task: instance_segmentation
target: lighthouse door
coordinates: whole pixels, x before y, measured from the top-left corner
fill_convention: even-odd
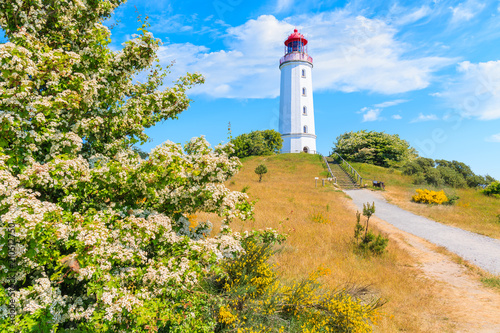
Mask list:
[[[309,148],[308,147],[304,147],[303,150],[304,153],[308,153],[309,152]]]

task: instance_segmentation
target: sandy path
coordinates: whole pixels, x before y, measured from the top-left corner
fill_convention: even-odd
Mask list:
[[[376,217],[371,220],[378,229],[387,234],[392,242],[396,242],[399,246],[407,251],[416,259],[417,265],[421,270],[423,275],[430,280],[438,282],[440,287],[438,295],[451,313],[449,320],[453,323],[455,328],[452,332],[463,333],[500,333],[500,294],[485,287],[474,277],[470,273],[466,267],[455,262],[447,255],[439,252],[437,246],[421,238],[399,229],[382,219]],[[360,210],[356,202],[348,200],[348,204],[352,210]],[[379,209],[376,201],[376,215]],[[351,191],[345,191],[351,196]]]
[[[469,261],[475,265],[491,273],[500,275],[500,240],[473,233],[459,228],[442,224],[404,210],[394,205],[390,204],[383,198],[381,194],[368,190],[364,189],[346,191],[361,212],[363,208],[363,203],[374,202],[376,209],[375,215],[402,230],[427,240],[434,244],[445,247],[450,251]]]

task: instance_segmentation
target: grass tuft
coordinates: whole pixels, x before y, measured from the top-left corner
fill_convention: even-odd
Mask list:
[[[481,279],[481,281],[485,286],[496,289],[500,290],[500,276],[496,276],[498,277],[486,277]]]

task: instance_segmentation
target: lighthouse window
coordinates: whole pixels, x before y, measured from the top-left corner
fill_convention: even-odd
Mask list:
[[[302,88],[302,95],[305,96],[306,96],[306,88]]]
[[[306,77],[306,73],[305,69],[302,69],[302,77],[305,78]]]
[[[303,106],[303,115],[307,115],[307,107],[305,106]]]
[[[287,53],[296,52],[303,52],[303,42],[301,41],[291,41],[293,42],[289,42],[289,43],[287,46]]]
[[[308,133],[307,130],[307,126],[304,126],[303,129],[303,133]]]

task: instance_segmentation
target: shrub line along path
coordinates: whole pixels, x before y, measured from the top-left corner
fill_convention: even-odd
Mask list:
[[[448,226],[409,212],[387,202],[380,194],[369,190],[364,189],[362,190],[345,190],[344,192],[350,196],[358,209],[362,211],[364,203],[370,202],[374,202],[376,209],[375,216],[389,223],[399,229],[425,239],[430,242],[443,247],[479,267],[491,273],[500,275],[500,241],[495,239],[470,232],[456,227]]]

